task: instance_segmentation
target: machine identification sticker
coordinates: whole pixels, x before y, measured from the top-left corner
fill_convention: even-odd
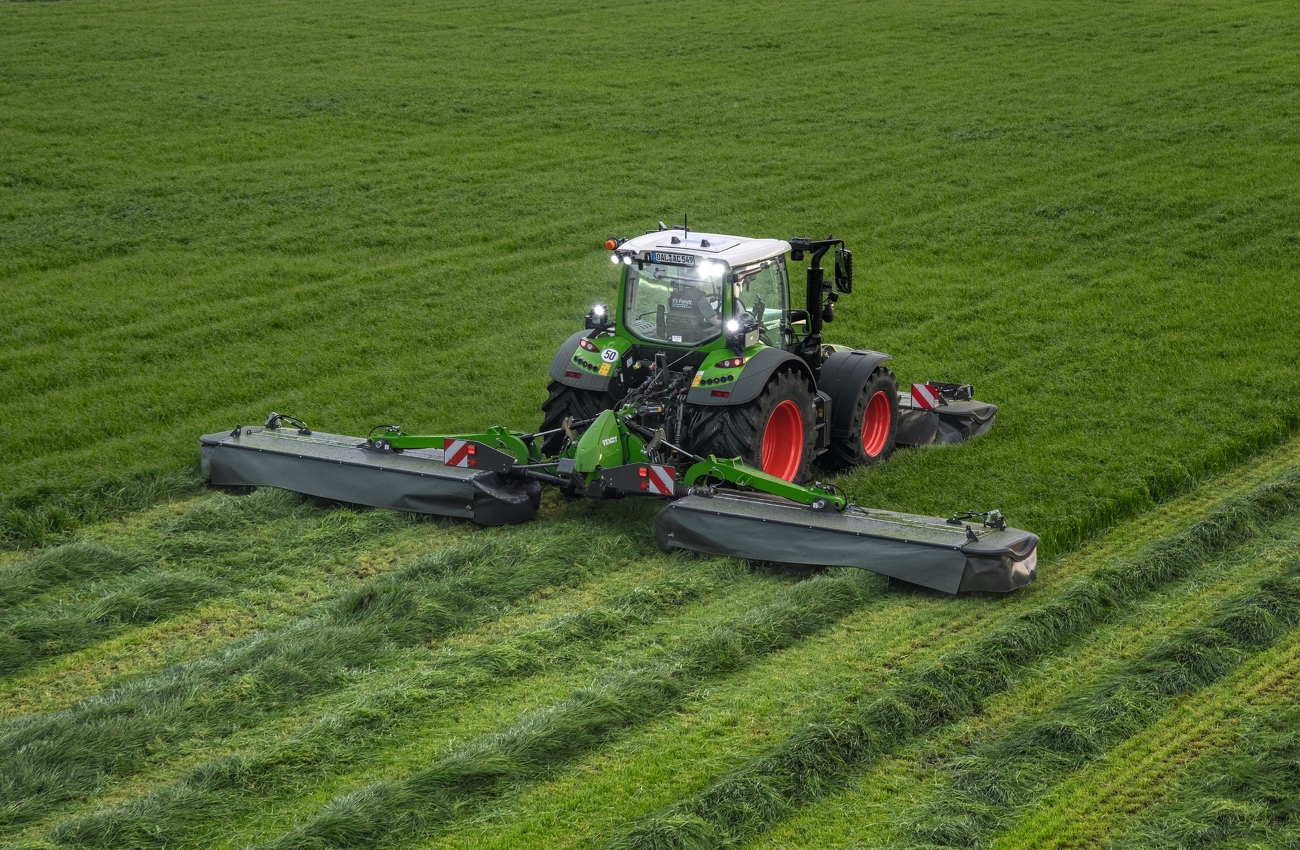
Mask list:
[[[696,373],[692,382],[692,387],[699,387],[703,379],[703,373]]]
[[[694,255],[667,252],[653,251],[650,253],[651,262],[665,264],[688,266],[694,266],[696,258]]]
[[[604,363],[600,366],[599,373],[600,376],[609,376],[611,369],[611,365],[608,363]]]
[[[619,352],[613,348],[607,348],[602,351],[601,359],[607,363],[615,363],[619,358]]]

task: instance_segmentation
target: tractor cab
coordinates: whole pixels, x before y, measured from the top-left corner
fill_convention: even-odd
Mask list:
[[[688,231],[684,225],[605,242],[622,282],[615,308],[594,305],[582,330],[569,337],[552,360],[542,428],[545,452],[557,453],[566,439],[565,420],[584,422],[634,400],[639,410],[638,426],[660,433],[679,458],[714,456],[735,458],[786,481],[803,482],[810,478],[814,459],[833,451],[836,465],[877,463],[892,451],[897,420],[896,383],[886,364],[888,354],[822,344],[822,325],[833,320],[835,300],[852,289],[851,256],[840,239],[761,239]],[[805,263],[806,288],[792,296],[788,263]],[[834,249],[833,277],[820,263]]]
[[[619,314],[623,327],[639,344],[676,348],[725,347],[728,330],[733,337],[738,330],[757,331],[763,344],[786,348],[792,345],[789,286],[784,255],[791,249],[787,242],[769,239],[754,239],[673,229],[655,232],[614,245],[612,261],[624,268]]]

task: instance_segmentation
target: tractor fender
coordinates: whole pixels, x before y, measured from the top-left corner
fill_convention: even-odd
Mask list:
[[[805,377],[810,386],[815,386],[815,380],[807,364],[800,358],[778,348],[765,348],[746,360],[740,376],[735,382],[724,387],[703,386],[691,388],[687,396],[687,403],[705,406],[727,406],[747,403],[757,398],[773,374],[779,369],[788,365]],[[725,399],[711,395],[714,389],[725,389],[729,394]]]
[[[893,359],[888,354],[867,350],[837,349],[823,362],[819,389],[830,396],[832,412],[832,435],[841,438],[848,437],[856,400],[873,373],[883,362]]]
[[[612,349],[619,352],[619,356],[610,365],[609,374],[603,376],[596,372],[580,366],[573,361],[580,348],[579,340],[586,335],[588,331],[580,331],[575,333],[562,344],[551,362],[549,372],[551,379],[566,386],[603,393],[608,390],[611,381],[619,372],[619,361],[626,353],[629,343],[625,340],[615,337],[605,336],[592,341],[598,343],[602,348],[602,355],[605,350]],[[567,373],[577,372],[577,377],[571,377]],[[593,354],[585,360],[591,360],[597,357]]]

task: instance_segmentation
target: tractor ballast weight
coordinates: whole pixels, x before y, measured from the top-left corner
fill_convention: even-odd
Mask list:
[[[662,227],[639,238],[606,242],[624,283],[614,311],[597,304],[553,357],[542,428],[531,434],[495,426],[470,434],[409,435],[393,425],[377,428],[366,438],[314,433],[294,418],[272,414],[264,425],[202,436],[202,471],[214,484],[280,487],[327,499],[472,520],[485,526],[525,521],[536,515],[542,484],[591,499],[650,494],[671,500],[654,522],[659,546],[769,561],[862,568],[949,593],[1014,590],[1035,578],[1038,537],[1007,526],[997,511],[924,517],[860,508],[831,485],[810,481],[813,459],[826,454],[836,467],[882,462],[898,444],[959,441],[990,429],[997,407],[972,400],[969,385],[915,384],[920,409],[899,391],[886,353],[824,344],[820,334],[840,294],[852,292],[852,257],[839,239],[758,240]],[[810,260],[802,307],[795,306],[786,269],[786,254],[793,261]],[[833,286],[819,261],[835,249]]]

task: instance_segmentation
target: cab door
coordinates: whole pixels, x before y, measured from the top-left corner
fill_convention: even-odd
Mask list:
[[[784,255],[763,262],[756,267],[741,272],[733,291],[734,313],[748,312],[764,326],[763,341],[768,345],[789,349],[792,343],[786,331],[789,326],[790,312],[789,287]]]

